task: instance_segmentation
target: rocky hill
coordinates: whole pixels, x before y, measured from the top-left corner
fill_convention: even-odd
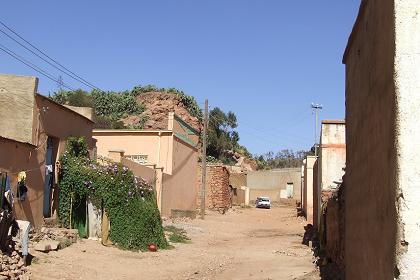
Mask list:
[[[145,107],[145,111],[139,115],[130,116],[122,120],[126,126],[138,123],[141,119],[145,119],[144,129],[167,129],[168,121],[168,112],[174,112],[186,122],[199,131],[201,131],[201,124],[199,119],[191,115],[188,109],[182,101],[180,96],[174,93],[162,92],[149,92],[147,93],[143,93],[136,97],[139,104],[143,104]]]

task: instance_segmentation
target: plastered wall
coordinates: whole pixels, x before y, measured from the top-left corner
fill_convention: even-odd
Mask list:
[[[37,90],[38,80],[36,77],[31,77],[10,75],[0,74],[0,136],[22,142],[34,144],[34,133],[33,128],[35,109],[35,105],[34,96]]]
[[[397,118],[396,131],[397,138],[396,142],[397,146],[398,199],[399,207],[399,229],[397,241],[397,261],[401,279],[420,279],[420,158],[420,127],[418,121],[420,110],[420,0],[395,0],[395,37],[396,41],[395,68],[395,74]]]
[[[346,166],[345,245],[346,279],[364,279],[381,280],[394,279],[395,263],[395,248],[397,227],[396,198],[396,167],[395,134],[396,105],[394,81],[394,56],[395,52],[394,35],[394,1],[388,0],[363,0],[360,12],[348,44],[344,59],[346,66],[346,138],[347,160]]]

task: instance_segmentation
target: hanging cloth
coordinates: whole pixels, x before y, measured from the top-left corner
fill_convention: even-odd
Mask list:
[[[26,183],[26,172],[23,171],[18,174],[18,178],[17,195],[17,199],[20,201],[22,201],[26,199],[28,188],[27,190]]]

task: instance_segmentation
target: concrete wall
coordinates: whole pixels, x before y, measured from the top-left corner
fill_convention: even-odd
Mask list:
[[[250,201],[254,201],[258,198],[257,197],[265,196],[263,197],[269,197],[272,202],[274,201],[278,201],[277,202],[281,200],[280,195],[280,189],[250,189],[249,194],[249,199]]]
[[[255,195],[259,194],[262,190],[264,194],[269,192],[274,197],[270,197],[273,201],[280,200],[280,190],[286,190],[287,183],[293,183],[293,199],[300,201],[301,195],[301,168],[286,168],[284,169],[278,169],[266,171],[255,171],[247,173],[247,185],[250,189],[250,200],[254,200]]]
[[[314,199],[314,187],[318,187],[316,183],[314,185],[314,167],[316,160],[316,156],[307,156],[305,160],[304,169],[303,193],[303,210],[306,216],[307,222],[314,225],[313,217],[314,217],[313,209],[314,205],[313,201]]]
[[[27,174],[27,178],[28,196],[26,200],[20,201],[15,200],[14,208],[17,218],[30,221],[36,227],[40,227],[43,222],[43,208],[45,171],[45,164],[46,144],[48,136],[53,137],[54,141],[53,154],[54,161],[58,160],[61,154],[66,148],[66,139],[70,136],[84,136],[92,146],[91,136],[93,123],[80,115],[39,95],[34,95],[35,107],[34,111],[37,116],[33,123],[35,133],[34,142],[35,145],[26,144],[8,139],[1,138],[0,145],[0,170],[11,173],[11,182],[16,195],[17,173],[25,170]],[[52,213],[57,209],[58,187],[55,191],[52,197]]]
[[[162,200],[162,215],[167,216],[171,216],[171,210],[196,211],[196,199],[197,195],[196,180],[198,155],[198,151],[180,139],[174,137],[173,157],[172,160],[173,170],[172,175],[163,173]]]
[[[36,77],[31,77],[19,76],[0,74],[0,128],[1,126],[0,136],[14,140],[34,144],[34,136],[35,102],[34,97],[37,90],[38,80]]]
[[[350,38],[344,58],[346,66],[346,128],[347,162],[346,168],[345,243],[346,279],[394,279],[397,230],[396,193],[397,159],[395,150],[396,138],[395,128],[396,112],[396,105],[394,81],[394,57],[395,53],[394,24],[394,1],[388,0],[370,0],[363,1],[359,15]],[[418,144],[409,147],[415,151]]]

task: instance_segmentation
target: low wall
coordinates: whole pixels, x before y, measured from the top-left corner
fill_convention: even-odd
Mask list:
[[[153,186],[155,185],[156,177],[156,173],[154,168],[148,167],[137,163],[130,160],[126,158],[121,158],[121,163],[132,171],[135,176],[143,178],[147,182]]]
[[[343,183],[338,190],[329,191],[329,193],[323,192],[323,199],[325,200],[323,209],[324,211],[321,218],[320,235],[320,243],[325,252],[325,257],[337,267],[339,272],[344,275],[345,264],[344,260],[345,246],[345,196],[344,192],[345,188]]]

